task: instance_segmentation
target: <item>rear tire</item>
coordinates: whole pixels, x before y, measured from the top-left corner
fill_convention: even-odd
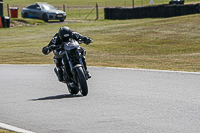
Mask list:
[[[88,88],[86,80],[82,67],[77,67],[76,70],[77,74],[78,86],[80,91],[83,96],[86,96],[88,93]]]
[[[68,83],[67,86],[70,94],[78,94],[79,90],[79,88],[77,87],[71,87]]]

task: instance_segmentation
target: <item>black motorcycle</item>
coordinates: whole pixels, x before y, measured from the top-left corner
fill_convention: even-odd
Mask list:
[[[61,67],[63,71],[63,83],[66,83],[70,94],[78,94],[79,90],[83,96],[86,96],[88,93],[88,88],[87,84],[88,76],[87,72],[85,69],[83,62],[82,57],[84,53],[80,49],[79,44],[83,42],[79,41],[81,42],[77,42],[76,40],[71,40],[69,41],[64,43],[58,46],[52,46],[50,47],[54,50],[58,50],[59,48],[60,52],[59,51],[58,56],[62,58],[62,65]],[[56,67],[55,66],[54,70],[57,76],[58,76],[58,71]],[[91,39],[90,42],[93,42]]]

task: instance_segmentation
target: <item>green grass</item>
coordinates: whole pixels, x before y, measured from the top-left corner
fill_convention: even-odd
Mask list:
[[[17,132],[7,131],[9,130],[0,129],[0,133],[15,133]]]
[[[200,72],[200,42],[200,13],[195,15],[192,15],[168,18],[152,19],[115,20],[111,20],[81,21],[65,24],[72,29],[86,36],[90,36],[94,41],[94,43],[87,45],[81,44],[81,46],[85,48],[87,52],[87,64],[91,66],[99,66],[120,67],[137,68],[171,70],[191,71]],[[47,56],[43,55],[41,51],[43,46],[47,45],[53,36],[63,24],[54,24],[50,25],[40,25],[35,27],[21,26],[23,27],[8,28],[0,29],[0,64],[53,64],[53,53]]]
[[[132,6],[132,0],[83,0],[85,1],[81,0],[61,0],[57,1],[51,0],[42,0],[42,2],[46,2],[55,6],[62,6],[63,4],[68,5],[71,7],[77,7],[88,6],[95,5],[97,2],[99,5],[100,6],[118,6]],[[11,0],[7,1],[4,1],[4,3],[12,5],[20,5],[20,7],[29,5],[30,4],[38,2],[38,0]],[[141,6],[142,5],[149,5],[150,0],[134,0],[135,5]],[[168,0],[158,0],[154,3],[161,4],[167,3],[170,1]],[[192,1],[196,1],[194,0],[189,0]]]
[[[11,18],[12,21],[15,22],[13,21],[19,22],[26,23],[24,24],[37,25],[41,25],[46,24],[43,20],[35,19],[30,19],[16,18]]]

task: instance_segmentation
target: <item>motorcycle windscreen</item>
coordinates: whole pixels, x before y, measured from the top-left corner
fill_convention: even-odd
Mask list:
[[[74,49],[79,47],[79,43],[78,42],[74,40],[71,40],[67,42],[63,42],[64,44],[64,48],[65,50],[69,50]]]

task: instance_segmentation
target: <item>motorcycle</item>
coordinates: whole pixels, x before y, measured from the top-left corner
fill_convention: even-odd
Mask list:
[[[86,96],[88,93],[88,84],[87,86],[88,75],[83,63],[82,57],[84,53],[80,49],[79,44],[84,43],[80,41],[78,42],[75,40],[71,40],[66,42],[65,42],[59,46],[51,46],[51,47],[54,51],[59,49],[60,51],[58,54],[59,58],[60,56],[62,60],[62,64],[61,68],[63,72],[63,83],[66,83],[67,86],[70,94],[77,94],[80,92],[84,96]],[[57,76],[58,76],[58,71],[56,67],[55,66],[54,70]],[[90,43],[94,41],[90,39]]]

